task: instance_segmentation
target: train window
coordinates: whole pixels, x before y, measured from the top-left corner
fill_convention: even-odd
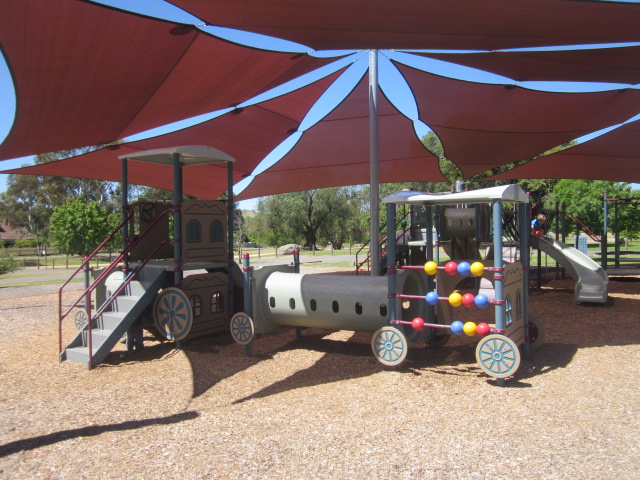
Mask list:
[[[269,302],[269,304],[271,308],[275,308],[276,304],[276,302],[275,297],[270,297]]]
[[[385,317],[387,316],[387,305],[385,304],[381,304],[379,308],[381,317],[382,316]]]
[[[339,311],[339,304],[338,302],[334,300],[332,303],[332,309],[334,313],[338,313]]]
[[[290,308],[291,310],[295,310],[295,300],[294,298],[290,298],[289,303]]]
[[[210,242],[215,243],[220,243],[224,241],[224,231],[222,222],[218,220],[214,220],[210,225]]]
[[[224,310],[224,302],[223,300],[224,298],[221,292],[216,292],[212,294],[211,299],[210,307],[211,309],[211,313],[216,313],[223,312]]]
[[[363,311],[363,307],[361,302],[356,302],[355,307],[355,311],[357,315],[361,315]]]
[[[317,310],[317,306],[316,301],[315,299],[311,299],[310,302],[310,308],[312,311],[316,311]]]
[[[202,241],[201,226],[199,221],[193,219],[188,222],[186,229],[186,243],[198,243]]]
[[[194,317],[198,317],[202,315],[202,301],[200,296],[198,295],[194,295],[190,297],[190,302],[192,309]]]

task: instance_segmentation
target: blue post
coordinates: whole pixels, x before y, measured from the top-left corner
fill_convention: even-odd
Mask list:
[[[523,280],[522,291],[523,301],[524,323],[524,332],[525,338],[529,338],[529,304],[528,300],[529,294],[529,266],[530,262],[529,247],[529,235],[530,203],[522,203],[517,205],[518,211],[519,243],[520,241],[520,259],[523,269]],[[525,341],[523,349],[524,357],[530,359],[530,345]]]
[[[249,317],[253,318],[252,311],[252,302],[251,279],[251,271],[249,254],[244,252],[242,262],[243,266],[244,290],[244,311]],[[245,347],[245,356],[252,356],[252,347],[250,342]]]
[[[174,187],[173,198],[173,207],[174,237],[173,241],[174,249],[174,286],[179,287],[182,281],[182,268],[181,225],[181,212],[182,190],[182,167],[180,163],[180,157],[179,153],[173,153],[173,160]]]
[[[495,252],[494,255],[494,266],[504,268],[503,259],[502,224],[502,204],[500,200],[493,202],[493,239]],[[495,300],[500,301],[504,301],[504,273],[501,271],[494,273]],[[496,329],[505,330],[505,309],[503,304],[495,304],[495,321]],[[505,379],[497,379],[498,386],[504,386]]]
[[[300,250],[296,248],[294,251],[293,255],[294,261],[294,273],[300,273]]]
[[[396,293],[396,267],[395,263],[396,253],[396,234],[395,230],[396,214],[396,205],[392,203],[388,203],[386,206],[387,222],[387,261],[389,308],[389,316],[390,320],[396,320],[396,301],[395,297]]]
[[[433,256],[434,243],[433,234],[433,206],[429,205],[425,207],[426,213],[426,261],[433,261],[434,257]],[[435,276],[427,275],[427,293],[435,290]],[[435,307],[429,304],[427,307],[428,322],[433,322],[435,318]]]
[[[608,247],[607,243],[608,225],[608,191],[604,191],[604,221],[603,232],[601,240],[601,264],[603,269],[607,269],[607,251]]]

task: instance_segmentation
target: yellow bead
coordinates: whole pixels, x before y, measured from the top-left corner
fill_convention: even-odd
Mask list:
[[[484,271],[484,267],[483,263],[479,262],[475,262],[471,264],[470,269],[471,274],[479,277],[483,275]]]
[[[462,297],[459,293],[455,292],[453,292],[449,297],[449,303],[454,307],[460,306],[462,303]]]
[[[466,336],[473,336],[476,334],[476,330],[477,326],[474,322],[466,322],[463,327],[463,330]]]
[[[437,272],[437,265],[434,261],[429,261],[425,263],[424,268],[425,272],[429,275],[435,275]]]

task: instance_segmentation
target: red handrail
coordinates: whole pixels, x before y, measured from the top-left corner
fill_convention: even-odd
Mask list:
[[[62,322],[71,311],[74,308],[79,304],[82,299],[91,294],[100,282],[113,271],[120,261],[125,258],[128,253],[139,244],[139,242],[151,232],[163,217],[174,212],[174,209],[169,209],[160,213],[152,223],[132,242],[112,262],[93,282],[89,287],[85,289],[77,300],[63,313],[62,310],[62,294],[64,288],[91,259],[92,257],[96,255],[103,246],[111,240],[114,236],[132,217],[134,213],[133,210],[122,223],[102,243],[91,255],[85,258],[81,265],[59,289],[59,354],[63,352],[62,339]],[[92,319],[90,302],[88,302],[88,309],[87,316],[89,336],[89,368],[91,368],[91,327]],[[160,247],[167,243],[166,239],[161,242],[145,260],[143,266],[159,251]],[[132,275],[128,282],[132,281],[135,275]],[[136,274],[141,269],[136,269]]]

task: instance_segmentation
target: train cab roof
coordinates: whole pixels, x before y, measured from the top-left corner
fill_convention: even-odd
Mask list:
[[[384,198],[383,202],[387,204],[445,205],[467,203],[491,203],[498,200],[502,201],[520,203],[525,203],[529,201],[527,194],[520,186],[513,184],[455,193],[427,193],[405,190],[397,192]]]

